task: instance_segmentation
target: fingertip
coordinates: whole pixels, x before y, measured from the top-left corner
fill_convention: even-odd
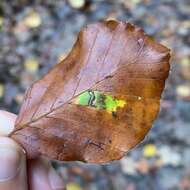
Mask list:
[[[0,110],[0,136],[8,136],[14,129],[14,127],[17,115],[14,114],[6,111]]]
[[[62,178],[61,177],[53,167],[51,167],[50,169],[49,167],[48,176],[50,185],[53,190],[62,190],[60,189],[64,190],[65,188],[65,186]]]
[[[17,143],[12,139],[7,137],[1,137],[0,135],[0,148],[13,149],[14,149],[19,152],[21,152],[21,154],[25,154],[25,150]],[[1,153],[0,155],[1,157]]]
[[[29,169],[30,187],[32,189],[37,189],[37,186],[39,189],[54,190],[65,190],[65,186],[63,180],[51,165],[49,160],[45,159],[47,158],[40,158],[36,159],[29,162]]]
[[[26,156],[23,149],[15,142],[11,139],[6,137],[0,137],[0,159],[1,163],[0,170],[0,189],[7,190],[11,190],[16,188],[14,187],[18,187],[19,190],[23,190],[27,189],[26,164]]]

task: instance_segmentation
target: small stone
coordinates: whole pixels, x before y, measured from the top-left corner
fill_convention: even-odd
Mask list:
[[[185,190],[186,190],[190,189],[190,178],[187,176],[185,176],[185,178],[184,176],[180,182],[180,189]]]
[[[183,118],[184,121],[186,121],[186,122],[178,121],[172,124],[172,125],[175,130],[173,132],[172,136],[179,141],[184,143],[185,144],[190,145],[190,137],[189,139],[190,130],[189,123],[190,119],[189,117],[190,115],[188,114],[190,109],[188,108],[190,108],[190,104],[187,102],[185,102],[182,104],[182,108],[178,108],[180,112],[180,114],[182,114],[180,117],[182,117],[183,114],[184,116],[184,112],[188,113],[187,114],[186,118]],[[185,106],[183,104],[186,104],[187,107],[184,109]],[[185,162],[185,158],[183,155],[183,159]]]
[[[180,165],[181,163],[181,157],[179,153],[175,152],[174,151],[171,155],[171,164],[176,167]]]
[[[121,168],[122,170],[125,174],[134,175],[136,174],[135,164],[136,164],[134,160],[130,157],[123,157],[125,158],[121,159]]]
[[[67,180],[68,178],[68,172],[67,168],[66,168],[62,166],[61,166],[56,169],[61,177],[63,178],[61,179]]]
[[[190,80],[190,58],[187,56],[186,56],[182,58],[180,62],[181,68],[181,75],[185,78],[183,79]]]
[[[143,159],[144,160],[140,160],[138,163],[137,161],[136,168],[139,172],[143,174],[147,174],[149,171],[149,166],[147,161]]]
[[[128,183],[125,188],[125,190],[136,190],[136,187],[134,183]]]
[[[3,24],[3,20],[4,21],[3,17],[0,17],[0,26],[4,25]]]
[[[164,165],[163,161],[161,159],[157,159],[155,162],[155,167],[160,168]]]
[[[182,156],[183,158],[183,163],[184,167],[189,167],[190,159],[190,148],[186,149],[185,149]]]
[[[190,58],[188,57],[183,57],[181,60],[180,64],[184,66],[190,65]]]
[[[39,64],[36,59],[27,59],[24,64],[25,65],[25,69],[30,72],[36,72],[38,70],[39,66]]]
[[[159,190],[161,189],[162,190],[177,190],[180,188],[177,188],[179,184],[180,180],[180,176],[181,174],[180,170],[177,169],[172,167],[164,167],[156,172],[158,172],[158,177],[157,181],[158,180],[157,184],[159,184],[159,188],[155,188]],[[180,190],[182,190],[181,188]]]
[[[4,94],[4,85],[2,84],[0,84],[0,98],[2,98]]]
[[[25,17],[24,21],[25,25],[30,28],[35,28],[40,26],[42,21],[40,16],[38,12],[34,11],[32,11]]]
[[[167,146],[163,146],[161,147],[160,147],[158,151],[160,158],[163,163],[163,165],[171,165],[176,167],[180,165],[181,165],[181,157],[179,153]]]
[[[137,5],[142,1],[140,0],[133,0],[129,1],[127,0],[123,0],[123,2],[124,6],[130,10],[131,10],[135,9]]]
[[[82,189],[79,184],[75,183],[68,183],[66,186],[67,190],[82,190]]]
[[[188,20],[186,20],[182,22],[181,25],[185,28],[189,28],[190,30],[190,21]]]
[[[21,104],[24,98],[24,94],[23,94],[20,93],[16,95],[15,99],[18,104]]]
[[[19,42],[25,42],[30,39],[31,34],[28,29],[28,27],[23,23],[25,22],[19,22],[14,28],[14,34]],[[26,46],[24,49],[26,55]]]
[[[75,175],[82,175],[84,171],[81,167],[77,166],[73,166],[70,168],[70,172]]]
[[[188,29],[187,28],[179,27],[178,29],[178,33],[183,36],[184,34],[184,36],[188,34]]]
[[[160,147],[158,151],[159,151],[159,155],[161,160],[162,160],[163,164],[168,165],[166,164],[170,164],[170,153],[171,151],[169,147],[167,146],[163,146],[161,147]]]
[[[85,3],[85,0],[68,0],[68,2],[72,8],[79,9],[83,7],[84,7]]]
[[[182,99],[185,99],[190,97],[190,86],[188,85],[179,85],[176,90],[178,97]]]

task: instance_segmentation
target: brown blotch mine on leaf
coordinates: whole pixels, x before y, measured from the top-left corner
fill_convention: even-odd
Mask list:
[[[16,122],[15,130],[10,136],[23,146],[27,153],[29,158],[34,158],[39,155],[44,155],[52,159],[67,161],[75,160],[94,163],[103,163],[119,159],[127,152],[142,140],[150,129],[159,112],[160,100],[166,78],[168,77],[169,69],[170,50],[156,42],[139,28],[127,22],[107,21],[89,25],[80,32],[77,40],[72,50],[66,58],[52,69],[41,79],[33,84],[27,91]],[[112,114],[103,109],[93,109],[92,107],[74,104],[72,101],[87,90],[97,91],[119,100],[123,100],[127,103],[122,107],[118,107],[116,113]]]

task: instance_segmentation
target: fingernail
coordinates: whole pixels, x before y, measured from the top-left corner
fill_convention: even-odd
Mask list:
[[[2,182],[14,179],[19,173],[21,166],[22,160],[24,156],[24,153],[23,153],[21,148],[12,140],[8,138],[4,137],[1,137],[0,140],[0,182]]]
[[[54,168],[50,168],[49,171],[49,179],[51,187],[53,190],[65,190],[65,186],[63,182],[63,180],[58,174],[55,170]]]
[[[5,111],[0,110],[0,136],[6,136],[12,132],[13,131],[16,118],[16,115]]]

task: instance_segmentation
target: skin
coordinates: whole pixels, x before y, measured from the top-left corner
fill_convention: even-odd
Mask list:
[[[64,190],[65,188],[62,178],[57,174],[55,170],[51,165],[49,160],[45,158],[40,158],[33,160],[28,160],[24,151],[23,148],[10,138],[7,136],[12,132],[14,128],[14,124],[17,116],[14,114],[4,111],[0,111],[0,190],[16,190],[14,189],[23,190]]]

